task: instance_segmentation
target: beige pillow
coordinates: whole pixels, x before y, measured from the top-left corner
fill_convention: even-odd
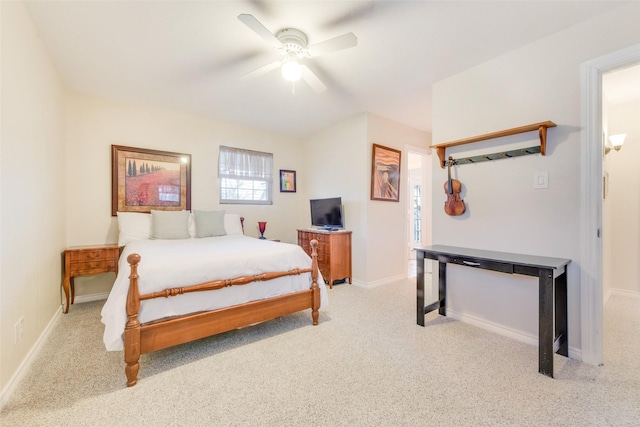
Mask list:
[[[188,229],[189,213],[188,211],[160,211],[152,210],[151,213],[152,218],[151,231],[151,239],[164,239],[168,240],[183,239],[189,239],[190,237]]]
[[[200,238],[226,235],[224,218],[225,216],[225,211],[204,211],[194,210],[195,228],[195,237]]]

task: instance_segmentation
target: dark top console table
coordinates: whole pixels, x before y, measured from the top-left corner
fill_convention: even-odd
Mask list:
[[[568,356],[567,299],[567,266],[572,260],[566,259],[527,255],[439,245],[417,248],[417,324],[425,327],[425,314],[438,309],[440,314],[446,316],[446,272],[448,263],[494,271],[538,277],[539,281],[539,372],[553,378],[553,354],[557,352],[561,355]],[[439,296],[437,301],[425,307],[424,292],[424,259],[438,260],[439,264]]]

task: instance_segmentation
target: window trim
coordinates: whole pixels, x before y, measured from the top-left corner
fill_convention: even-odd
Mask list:
[[[218,172],[219,184],[218,182],[219,193],[219,204],[225,204],[264,205],[269,205],[273,204],[273,178],[274,174],[272,153],[226,146],[220,145],[219,150]],[[266,186],[266,200],[261,200],[255,199],[256,191],[255,186],[250,190],[253,198],[249,199],[229,198],[222,198],[228,187],[223,188],[223,182],[225,179],[249,181],[253,183],[258,182],[264,182]],[[225,171],[237,167],[236,163],[248,163],[243,170],[234,169],[229,173],[223,172],[223,162],[226,157],[231,156],[235,153],[238,156],[225,163]],[[255,164],[251,165],[253,159]]]

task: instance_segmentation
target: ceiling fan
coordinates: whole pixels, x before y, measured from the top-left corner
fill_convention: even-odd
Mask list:
[[[352,33],[347,33],[307,47],[308,40],[306,34],[295,28],[285,28],[274,34],[252,15],[248,14],[239,14],[238,19],[246,25],[281,54],[281,60],[270,63],[242,76],[242,78],[251,78],[259,76],[280,67],[284,79],[294,82],[301,78],[317,92],[323,92],[327,88],[312,70],[300,62],[306,59],[310,59],[325,54],[357,46],[357,37]]]

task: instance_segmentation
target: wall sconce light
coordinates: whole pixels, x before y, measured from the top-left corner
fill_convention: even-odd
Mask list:
[[[613,135],[609,136],[609,140],[611,144],[611,146],[607,145],[605,148],[605,155],[609,153],[610,152],[612,148],[616,151],[620,151],[626,137],[626,134],[615,134],[617,135]]]

